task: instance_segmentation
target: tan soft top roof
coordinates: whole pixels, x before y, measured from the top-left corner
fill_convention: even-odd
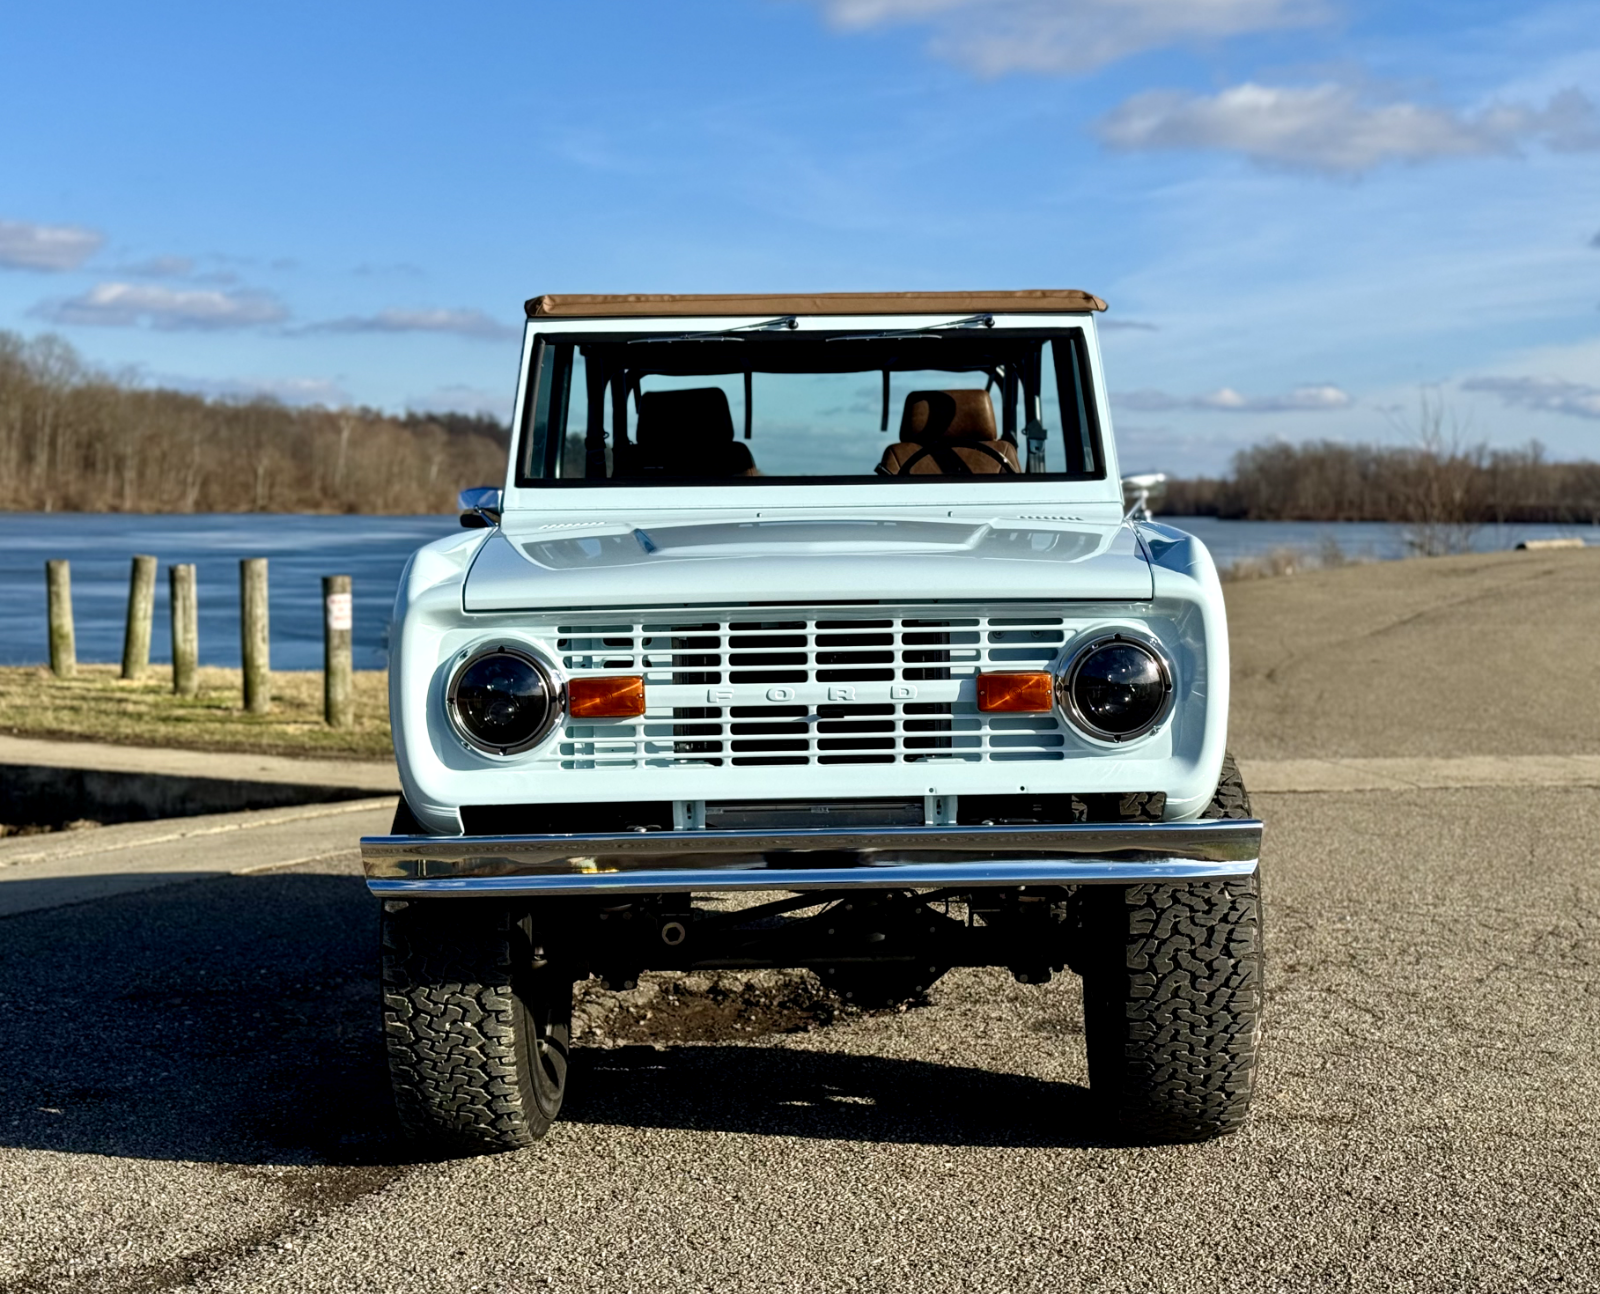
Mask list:
[[[772,317],[787,315],[865,315],[919,313],[1060,313],[1107,310],[1107,302],[1086,292],[1066,288],[1004,291],[865,293],[830,293],[803,295],[725,294],[684,295],[662,294],[567,294],[538,296],[525,302],[527,318],[591,318],[741,315]]]

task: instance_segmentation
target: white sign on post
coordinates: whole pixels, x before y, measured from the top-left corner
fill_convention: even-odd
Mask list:
[[[326,596],[326,622],[328,629],[335,631],[348,631],[352,629],[353,617],[351,593],[333,593]]]

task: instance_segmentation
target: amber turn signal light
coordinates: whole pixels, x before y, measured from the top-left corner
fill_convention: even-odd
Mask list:
[[[572,718],[629,717],[642,716],[645,712],[645,698],[644,679],[639,676],[575,678],[567,684],[568,712]]]
[[[1054,676],[1048,673],[1003,673],[981,673],[976,676],[978,710],[986,712],[1038,713],[1051,711],[1054,703]]]

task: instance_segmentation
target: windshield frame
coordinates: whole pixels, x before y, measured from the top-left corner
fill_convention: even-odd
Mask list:
[[[750,336],[753,320],[739,317],[656,320],[635,319],[530,321],[526,327],[513,426],[516,430],[506,478],[507,510],[572,506],[584,512],[645,505],[651,508],[751,506],[815,507],[825,502],[815,492],[825,485],[828,505],[982,503],[986,501],[1120,503],[1115,447],[1103,381],[1101,358],[1092,314],[1040,314],[999,315],[981,335],[997,340],[1002,334],[1021,334],[1018,340],[1060,340],[1072,345],[1086,377],[1082,403],[1096,470],[1000,476],[766,476],[661,480],[533,476],[524,471],[531,453],[541,356],[550,344],[577,344],[655,338]],[[972,336],[978,331],[951,328],[969,319],[903,315],[801,317],[762,345],[783,345],[787,339],[817,342],[829,336],[855,338],[925,332]]]

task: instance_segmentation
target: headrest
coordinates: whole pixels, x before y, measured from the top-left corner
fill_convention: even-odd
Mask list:
[[[958,389],[941,391],[914,391],[906,397],[899,437],[901,441],[923,443],[939,440],[995,440],[997,436],[993,408],[987,393],[984,389]]]
[[[644,392],[640,398],[637,437],[639,445],[685,448],[734,440],[734,430],[727,394],[718,387]]]

